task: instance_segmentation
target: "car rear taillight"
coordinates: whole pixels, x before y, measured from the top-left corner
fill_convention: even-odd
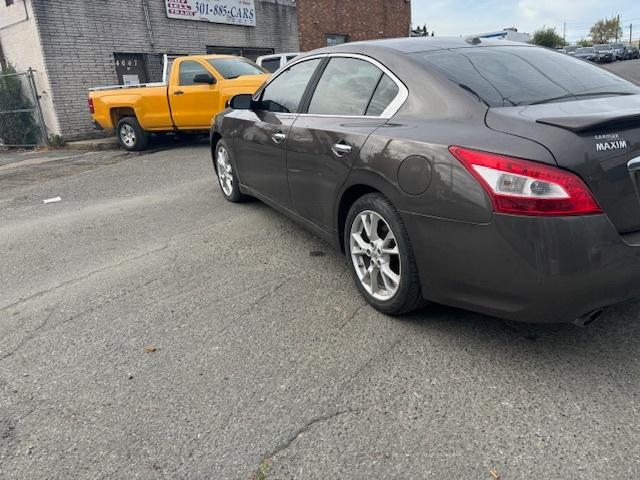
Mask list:
[[[579,177],[562,169],[531,161],[454,146],[448,149],[481,184],[490,197],[496,212],[525,215],[578,215],[603,213],[589,189]]]
[[[94,114],[95,112],[93,101],[93,99],[89,98],[88,101],[88,106],[91,114]]]

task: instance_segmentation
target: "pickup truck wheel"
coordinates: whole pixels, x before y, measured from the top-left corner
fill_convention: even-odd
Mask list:
[[[117,123],[117,134],[120,145],[127,151],[140,151],[146,148],[148,141],[148,134],[143,130],[135,117],[124,117]]]
[[[230,152],[224,140],[220,140],[217,144],[214,151],[214,165],[221,190],[226,200],[236,203],[246,200],[246,196],[240,192],[236,174],[235,173]]]

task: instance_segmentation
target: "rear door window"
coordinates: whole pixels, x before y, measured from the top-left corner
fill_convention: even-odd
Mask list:
[[[318,58],[297,63],[285,70],[266,86],[261,96],[260,108],[268,111],[286,113],[294,113],[298,112],[302,98],[310,80],[322,60]]]
[[[625,80],[598,67],[573,57],[541,48],[517,47],[497,47],[463,48],[452,50],[418,54],[432,68],[440,72],[453,82],[472,92],[488,105],[494,107],[522,105],[580,98],[595,98],[600,95],[640,93],[640,89]]]
[[[386,75],[383,75],[379,82],[377,87],[369,104],[366,111],[366,116],[381,116],[387,108],[399,94],[399,87],[391,78]]]
[[[344,57],[332,57],[323,73],[315,90],[308,109],[308,114],[325,115],[352,116],[364,116],[374,93],[384,73],[379,68],[364,60]]]

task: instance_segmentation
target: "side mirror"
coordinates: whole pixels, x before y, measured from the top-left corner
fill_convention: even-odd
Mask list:
[[[233,109],[244,110],[251,110],[253,105],[252,94],[239,94],[232,97],[229,103],[229,107]]]
[[[199,74],[196,74],[193,79],[194,84],[207,84],[211,85],[216,83],[216,79],[211,75],[207,73],[203,73]]]

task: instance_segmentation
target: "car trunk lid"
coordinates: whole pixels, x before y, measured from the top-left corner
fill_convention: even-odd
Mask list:
[[[527,138],[542,144],[552,153],[558,165],[579,175],[589,187],[600,205],[621,234],[640,230],[640,203],[638,192],[640,169],[634,170],[632,161],[640,156],[640,95],[633,95],[515,107],[489,108],[486,119],[487,126],[495,130]]]

